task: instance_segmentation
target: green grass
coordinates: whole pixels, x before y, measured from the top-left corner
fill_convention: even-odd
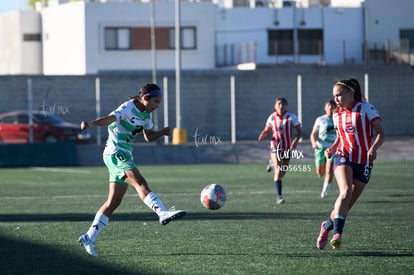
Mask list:
[[[337,189],[335,184],[328,199],[320,200],[321,181],[315,174],[313,166],[311,172],[289,172],[284,180],[284,194],[286,204],[276,205],[272,175],[265,172],[265,165],[204,165],[144,166],[140,167],[150,186],[168,206],[175,205],[180,209],[185,209],[189,212],[182,220],[173,222],[166,226],[161,226],[156,215],[139,200],[134,190],[130,188],[122,204],[112,217],[108,225],[98,239],[96,249],[100,256],[96,258],[87,256],[84,250],[78,246],[77,237],[88,229],[96,211],[106,198],[108,189],[106,168],[102,167],[80,167],[52,169],[0,169],[0,269],[2,274],[323,274],[412,274],[414,267],[413,209],[414,205],[413,169],[414,162],[410,161],[377,162],[370,182],[346,221],[341,250],[335,251],[329,248],[319,251],[314,247],[322,220],[326,218],[333,205]],[[199,194],[203,187],[212,182],[220,183],[227,191],[227,202],[221,210],[213,211],[203,208],[199,200]]]

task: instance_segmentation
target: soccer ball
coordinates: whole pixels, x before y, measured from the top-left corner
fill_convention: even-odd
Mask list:
[[[208,209],[212,210],[216,210],[219,209],[224,206],[226,199],[226,192],[224,188],[221,185],[213,183],[208,185],[201,191],[200,200],[203,206]]]

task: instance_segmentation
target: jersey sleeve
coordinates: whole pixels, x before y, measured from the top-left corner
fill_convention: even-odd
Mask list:
[[[127,102],[126,102],[122,104],[116,109],[112,112],[110,114],[115,116],[116,120],[116,121],[120,121],[122,119],[126,117],[127,113]]]
[[[374,106],[368,103],[365,104],[365,105],[367,116],[370,122],[376,119],[381,119],[381,117],[377,110],[376,110]]]
[[[270,115],[269,115],[266,121],[266,126],[272,127],[274,123],[273,114],[272,114]]]
[[[319,116],[315,121],[313,126],[313,130],[318,131],[319,131],[320,123],[321,118]]]
[[[291,114],[293,125],[295,127],[297,127],[301,125],[301,122],[300,122],[295,114]]]

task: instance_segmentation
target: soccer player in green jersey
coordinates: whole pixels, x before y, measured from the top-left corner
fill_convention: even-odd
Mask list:
[[[315,160],[316,172],[319,177],[325,176],[322,190],[321,194],[321,198],[325,198],[328,194],[333,176],[333,166],[332,157],[328,159],[326,158],[324,153],[326,149],[332,145],[336,138],[336,134],[332,117],[333,111],[336,107],[334,100],[329,100],[325,102],[324,109],[326,115],[319,116],[315,121],[312,132],[311,131],[310,139],[315,156]]]
[[[153,130],[152,112],[157,109],[162,99],[162,91],[156,84],[147,84],[139,90],[138,95],[131,98],[122,104],[115,110],[108,115],[89,122],[82,121],[81,125],[81,129],[85,129],[93,126],[107,126],[109,134],[103,154],[103,158],[109,172],[109,193],[107,199],[97,212],[91,226],[87,232],[79,237],[79,242],[85,249],[88,254],[92,256],[97,256],[95,249],[95,240],[107,224],[111,215],[120,204],[130,184],[137,192],[140,199],[159,216],[159,221],[162,225],[166,225],[172,220],[184,216],[186,212],[182,210],[170,210],[165,207],[162,202],[155,193],[151,191],[145,179],[142,175],[133,161],[132,152],[134,146],[134,142],[138,135],[142,132],[146,141],[151,142],[163,136],[167,136],[171,134],[171,128],[167,127],[157,131]]]

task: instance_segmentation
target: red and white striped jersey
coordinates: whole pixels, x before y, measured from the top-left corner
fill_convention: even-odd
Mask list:
[[[368,151],[372,144],[373,130],[372,122],[377,119],[382,119],[374,106],[367,102],[355,102],[350,109],[343,108],[339,108],[338,112],[333,114],[334,125],[340,138],[340,140],[336,154],[346,157],[350,161],[354,163],[368,165],[372,166],[372,162],[369,162]]]
[[[277,148],[281,150],[285,150],[290,149],[291,144],[293,137],[293,128],[301,125],[300,121],[298,120],[296,115],[292,113],[286,111],[280,116],[275,112],[270,115],[267,120],[266,125],[272,127],[273,137],[271,143],[272,148]]]

